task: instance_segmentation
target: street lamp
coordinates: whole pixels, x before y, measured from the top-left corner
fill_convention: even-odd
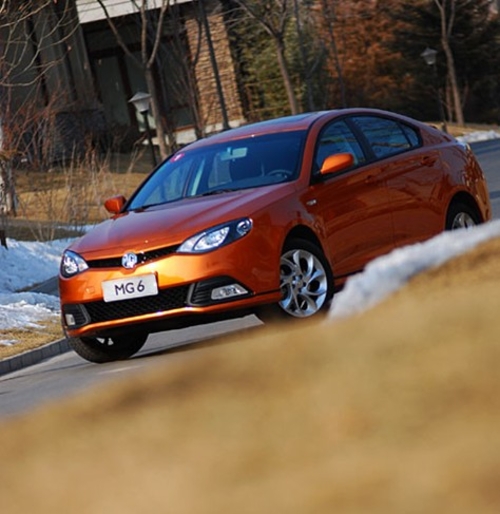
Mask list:
[[[443,105],[440,96],[438,79],[436,63],[437,54],[438,52],[434,49],[428,47],[421,53],[421,57],[424,59],[425,63],[433,68],[434,84],[436,91],[439,115],[442,123],[442,130],[447,133],[447,129]]]
[[[156,168],[157,162],[154,146],[152,139],[148,116],[151,95],[147,93],[141,92],[137,92],[129,101],[129,103],[132,103],[137,111],[139,113],[143,115],[146,132],[151,152],[153,163]]]
[[[421,54],[427,65],[435,65],[436,61],[437,51],[428,47]]]

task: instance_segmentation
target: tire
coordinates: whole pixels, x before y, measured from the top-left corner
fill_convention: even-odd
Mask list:
[[[105,363],[120,360],[124,360],[130,357],[141,349],[144,345],[148,337],[148,333],[136,333],[129,336],[101,337],[90,338],[92,337],[69,338],[68,342],[71,347],[78,355],[84,359],[94,363]]]
[[[457,230],[463,228],[470,228],[481,223],[480,217],[476,209],[467,204],[460,202],[455,202],[450,205],[446,219],[446,230]]]
[[[280,260],[280,287],[284,297],[278,304],[263,307],[257,312],[257,316],[264,322],[272,322],[289,319],[299,319],[310,318],[329,309],[330,302],[333,296],[333,276],[329,265],[321,249],[308,241],[300,239],[291,239],[285,245]]]

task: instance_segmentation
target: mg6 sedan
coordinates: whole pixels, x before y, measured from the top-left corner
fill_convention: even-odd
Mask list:
[[[397,247],[425,240],[445,230],[464,228],[490,220],[491,210],[484,175],[470,148],[446,133],[412,119],[389,112],[367,109],[345,109],[296,115],[243,126],[198,141],[179,150],[157,167],[128,200],[120,195],[107,200],[104,207],[113,215],[72,244],[62,255],[59,282],[63,328],[74,350],[83,358],[98,363],[128,358],[143,346],[149,333],[241,316],[252,313],[265,321],[280,318],[309,318],[327,309],[334,295],[351,275],[359,272],[372,259]]]

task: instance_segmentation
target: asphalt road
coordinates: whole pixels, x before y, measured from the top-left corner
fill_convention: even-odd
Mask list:
[[[191,359],[210,350],[214,345],[227,344],[229,340],[225,335],[244,334],[247,330],[258,329],[262,324],[253,315],[240,319],[155,334],[151,335],[141,351],[129,360],[98,365],[87,362],[71,351],[49,359],[43,362],[0,377],[0,418],[32,409],[44,403],[68,396],[88,387],[103,387],[104,381],[129,374],[142,372],[149,366],[163,364],[168,373],[168,365],[172,365],[181,360]]]
[[[5,417],[26,411],[90,387],[105,387],[106,381],[136,373],[144,372],[146,367],[161,363],[168,373],[168,366],[180,361],[197,358],[210,350],[213,345],[227,344],[222,335],[233,333],[232,342],[242,330],[257,330],[261,323],[254,317],[250,316],[243,319],[156,334],[150,337],[141,352],[129,360],[101,365],[97,365],[86,362],[72,352],[66,353],[49,359],[39,364],[0,377],[0,417]],[[472,144],[472,146],[487,176],[494,217],[500,219],[500,139]],[[46,291],[56,293],[55,282],[48,282]]]
[[[475,143],[471,145],[486,175],[490,194],[490,198],[492,206],[493,216],[496,219],[500,219],[500,139],[486,141]]]

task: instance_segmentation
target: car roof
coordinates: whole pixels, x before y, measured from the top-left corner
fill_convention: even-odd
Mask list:
[[[341,109],[319,111],[281,117],[244,125],[205,137],[188,145],[189,149],[199,148],[208,145],[227,142],[254,136],[290,131],[308,131],[314,123],[325,117],[330,118],[338,116],[357,114],[369,114],[383,116],[388,116],[412,123],[421,126],[422,124],[418,121],[396,113],[377,109],[367,108],[345,108]]]
[[[215,134],[199,140],[189,145],[190,148],[199,147],[216,143],[221,143],[247,137],[287,131],[306,131],[320,118],[328,114],[331,114],[335,111],[318,111],[276,118],[244,125]]]

